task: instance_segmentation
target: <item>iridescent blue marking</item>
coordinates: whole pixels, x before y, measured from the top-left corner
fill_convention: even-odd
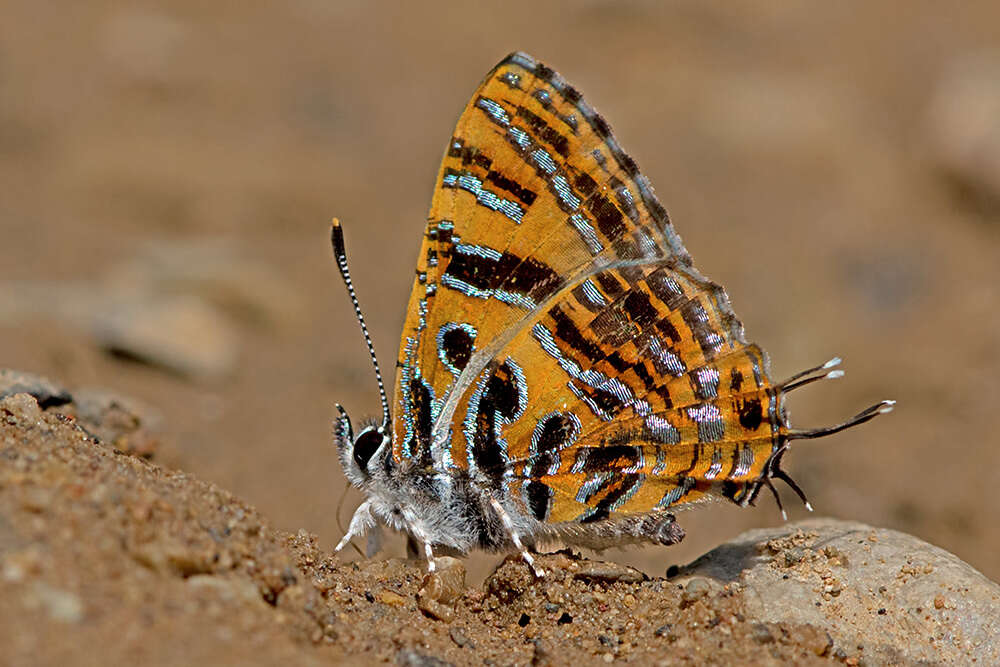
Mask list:
[[[412,398],[410,388],[410,384],[412,377],[412,370],[415,366],[414,361],[414,352],[418,344],[418,338],[412,337],[407,337],[404,352],[404,360],[400,368],[400,411],[404,427],[404,433],[402,443],[403,457],[412,457],[409,444],[413,439],[415,430],[412,407]]]
[[[478,288],[464,281],[458,279],[446,273],[441,276],[441,283],[445,286],[459,291],[468,296],[484,299],[489,299],[492,295],[492,291]]]
[[[689,477],[685,477],[680,485],[668,491],[657,504],[657,508],[666,508],[677,502],[695,486],[696,482],[694,478]]]
[[[527,296],[502,290],[480,289],[445,272],[441,277],[441,284],[452,289],[459,291],[468,296],[476,298],[486,299],[495,298],[502,302],[528,310],[535,309],[537,305],[534,300]]]
[[[639,473],[645,466],[645,455],[643,449],[639,446],[634,447],[638,455],[636,463],[620,470],[621,473],[630,474]]]
[[[598,388],[609,392],[613,395],[624,405],[630,405],[634,400],[634,396],[631,390],[622,382],[616,378],[609,378],[602,384]]]
[[[675,377],[680,377],[686,372],[687,368],[683,361],[673,352],[665,348],[663,343],[658,337],[652,336],[649,339],[649,347],[650,357],[654,363],[654,366],[658,372],[666,372]]]
[[[649,431],[652,439],[658,443],[667,444],[676,444],[680,442],[680,435],[678,429],[673,425],[664,417],[660,415],[653,414],[646,417],[644,421],[645,426]]]
[[[523,129],[516,127],[509,127],[508,134],[513,140],[516,145],[523,150],[527,150],[531,144],[530,136]]]
[[[575,211],[579,206],[581,202],[580,198],[576,196],[565,177],[561,175],[556,175],[551,178],[552,184],[559,198],[567,211]]]
[[[583,484],[581,484],[575,497],[576,501],[584,505],[615,473],[610,471],[592,473]]]
[[[623,185],[617,189],[616,192],[620,198],[628,207],[634,208],[634,199],[630,190],[625,186]]]
[[[656,452],[656,462],[650,473],[652,477],[662,476],[666,469],[666,450],[662,447],[657,447]]]
[[[632,402],[631,407],[637,416],[646,416],[652,413],[652,407],[649,402],[643,399],[637,399]]]
[[[597,371],[583,371],[577,363],[563,354],[550,330],[538,322],[532,329],[533,337],[538,341],[544,351],[554,358],[562,369],[572,378],[582,380],[590,386],[595,387],[607,380],[606,375]]]
[[[495,298],[505,303],[519,307],[528,310],[534,310],[537,306],[536,301],[524,295],[503,290],[495,290],[493,294]]]
[[[582,291],[592,305],[596,307],[606,307],[608,304],[603,294],[599,290],[592,280],[588,278],[581,285]]]
[[[604,246],[599,239],[596,231],[586,218],[579,213],[575,213],[569,216],[568,221],[576,230],[583,240],[592,254],[596,255],[600,253],[604,250]]]
[[[487,246],[468,244],[456,244],[453,249],[460,254],[473,255],[485,258],[497,263],[503,256],[501,252]]]
[[[646,277],[647,283],[657,283],[656,291],[664,291],[669,292],[673,297],[684,298],[685,296],[684,291],[675,280],[660,273],[653,273]]]
[[[545,475],[556,475],[561,465],[561,456],[559,451],[572,447],[582,431],[582,424],[579,418],[573,412],[549,412],[537,422],[532,434],[528,460],[525,473],[532,477],[534,465],[547,459],[550,465],[540,474]],[[556,449],[539,452],[539,442],[545,430],[544,425],[550,419],[560,417],[570,422],[571,427]]]
[[[567,412],[550,412],[540,419],[538,421],[531,437],[531,446],[530,451],[532,456],[539,453],[538,447],[540,439],[544,433],[544,424],[550,419],[557,417],[561,417],[566,419],[570,422],[572,427],[569,434],[563,439],[558,449],[564,449],[572,446],[576,441],[582,431],[582,424],[579,418],[574,413],[566,411]]]
[[[408,458],[414,456],[410,443],[416,440],[416,428],[414,419],[413,398],[410,386],[412,381],[417,381],[427,390],[430,401],[431,424],[435,422],[440,412],[441,402],[436,400],[433,387],[423,378],[419,365],[414,363],[414,352],[418,344],[418,338],[408,337],[405,348],[404,356],[406,360],[400,369],[400,386],[402,419],[404,426],[404,435],[402,446],[404,456]],[[442,458],[447,458],[450,463],[450,453],[444,456],[435,451],[433,440],[429,443],[432,456],[436,461]]]
[[[520,419],[523,415],[528,403],[528,387],[525,375],[522,368],[512,358],[508,357],[505,362],[512,373],[518,390],[518,406],[514,414],[507,423],[512,423]]]
[[[493,120],[497,124],[506,127],[510,125],[510,118],[506,110],[500,104],[493,100],[485,97],[481,97],[476,101],[476,106],[486,112]]]
[[[721,441],[725,435],[725,424],[721,412],[717,406],[709,402],[695,407],[689,407],[686,411],[688,416],[697,423],[699,442],[704,443]]]
[[[749,474],[749,473],[754,461],[754,455],[751,447],[745,444],[741,450],[739,459],[737,464],[730,475],[730,479],[734,478],[743,477]]]
[[[595,473],[582,485],[575,499],[582,504],[587,502],[601,487],[611,475],[610,473]],[[606,511],[613,512],[618,511],[624,504],[630,500],[641,487],[645,480],[645,475],[639,475],[629,488],[616,499],[605,507]],[[578,516],[576,520],[582,522],[596,513],[600,509],[597,507],[592,507]],[[592,483],[596,483],[596,487],[592,490],[586,487]],[[587,491],[586,499],[581,500],[581,494]]]
[[[710,346],[713,351],[718,351],[725,340],[711,328],[708,315],[701,303],[693,300],[691,310],[695,320],[706,325],[701,329],[703,338],[700,342],[704,345]]]
[[[513,89],[520,89],[520,75],[510,72],[505,72],[499,77],[500,81],[504,83],[509,87]]]
[[[578,388],[577,388],[573,382],[568,382],[567,385],[571,392],[580,400],[585,403],[596,416],[603,421],[611,422],[613,417],[597,405],[595,401]]]
[[[648,258],[658,258],[662,256],[662,251],[650,235],[646,233],[642,228],[634,230],[633,235],[639,248],[642,252],[642,256]]]
[[[717,398],[720,379],[719,371],[713,367],[704,367],[693,372],[693,383],[696,396],[702,400]]]
[[[532,335],[537,340],[544,351],[556,360],[559,365],[570,377],[581,381],[593,388],[603,390],[613,394],[625,406],[631,405],[635,401],[635,396],[628,386],[616,378],[610,378],[602,372],[591,369],[583,370],[577,362],[563,354],[550,330],[539,322],[532,326]],[[597,405],[590,398],[584,398],[585,402],[595,410]],[[583,396],[575,386],[569,383],[570,387],[577,396]],[[604,416],[608,414],[601,411]]]
[[[483,187],[482,181],[469,172],[464,172],[459,175],[452,173],[446,174],[442,179],[442,186],[449,188],[458,188],[466,191],[474,195],[478,204],[491,210],[496,211],[518,224],[522,221],[525,211],[517,203],[501,197],[495,193]]]
[[[713,480],[721,472],[722,466],[722,458],[721,449],[715,448],[713,452],[712,463],[704,475],[704,478],[708,480]]]
[[[541,148],[537,148],[531,152],[529,157],[547,174],[555,173],[557,166],[549,153],[545,150]]]
[[[611,503],[608,509],[613,512],[618,510],[635,495],[642,486],[645,480],[645,475],[638,475],[636,479],[626,492],[620,495],[618,499]]]

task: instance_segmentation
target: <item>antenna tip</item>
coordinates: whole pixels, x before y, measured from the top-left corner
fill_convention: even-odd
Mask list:
[[[335,257],[339,260],[340,258],[345,257],[346,253],[344,240],[343,229],[338,218],[333,218],[331,225],[331,241]]]
[[[839,357],[834,357],[824,364],[822,368],[831,368],[836,366],[842,363],[842,359]]]
[[[813,506],[807,500],[804,504],[805,507],[809,512],[813,512],[814,510]]]
[[[843,377],[846,373],[842,370],[836,369],[838,370],[833,370],[828,372],[825,377],[828,379],[835,379]]]
[[[885,414],[893,411],[894,407],[896,404],[896,400],[884,400],[881,404],[877,411],[877,412],[881,414]]]
[[[788,516],[786,511],[783,509],[781,509],[781,513],[783,521],[787,521],[788,520]]]

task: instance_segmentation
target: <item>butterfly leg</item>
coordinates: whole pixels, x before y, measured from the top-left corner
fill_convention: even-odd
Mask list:
[[[436,562],[431,541],[428,536],[423,524],[409,508],[401,508],[401,513],[405,526],[407,534],[407,549],[408,555],[415,542],[422,543],[425,557],[428,564],[428,572],[436,572]]]
[[[519,551],[522,557],[538,578],[543,578],[547,575],[544,570],[536,565],[535,561],[532,555],[523,544],[514,527],[512,520],[500,503],[496,498],[491,497],[490,502],[493,508],[496,512],[515,546]]]
[[[359,537],[364,535],[374,526],[375,521],[371,511],[372,504],[370,500],[366,500],[357,508],[352,518],[347,532],[334,549],[334,553],[338,553],[348,544],[353,537]]]

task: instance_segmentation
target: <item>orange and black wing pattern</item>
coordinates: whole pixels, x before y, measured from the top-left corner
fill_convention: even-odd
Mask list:
[[[558,73],[517,52],[500,63],[479,86],[460,118],[441,164],[419,257],[400,347],[393,402],[393,458],[400,466],[466,475],[478,485],[517,504],[525,515],[549,524],[594,522],[617,515],[645,515],[713,496],[745,503],[776,470],[776,456],[791,433],[782,410],[783,389],[771,382],[766,354],[747,340],[722,288],[698,273],[647,180],[615,141],[607,124]]]

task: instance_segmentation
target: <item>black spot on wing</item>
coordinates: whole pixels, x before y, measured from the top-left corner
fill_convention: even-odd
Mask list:
[[[605,355],[598,344],[587,339],[573,321],[557,305],[549,310],[548,314],[553,320],[555,324],[554,334],[573,349],[582,354],[591,362],[601,359]]]
[[[596,193],[587,200],[586,205],[596,221],[599,229],[604,236],[610,240],[620,239],[626,233],[626,227],[622,213],[607,197]]]
[[[529,511],[538,521],[545,521],[548,515],[553,493],[550,487],[538,481],[532,480],[526,483],[524,491]]]
[[[518,107],[517,116],[525,121],[530,129],[532,135],[551,146],[558,154],[564,158],[568,157],[569,153],[569,142],[568,138],[552,127],[547,124],[541,117],[524,107]]]
[[[581,520],[581,523],[591,523],[603,520],[609,517],[611,512],[615,510],[643,484],[644,475],[632,473],[612,475],[601,484],[588,496],[588,500],[601,496],[591,512]]]
[[[484,291],[502,289],[529,297],[537,301],[543,300],[556,291],[562,282],[561,278],[548,266],[534,258],[523,259],[510,253],[501,253],[499,257],[469,252],[453,252],[444,274]]]
[[[431,409],[433,400],[429,388],[418,379],[411,379],[410,384],[410,410],[414,423],[413,435],[408,443],[408,449],[412,457],[423,465],[429,467],[433,463],[430,450],[432,423],[432,413]]]
[[[641,458],[640,450],[636,446],[620,445],[586,448],[586,459],[582,468],[582,472],[591,473],[609,471],[616,471],[635,466],[640,462]]]
[[[538,433],[536,441],[537,452],[558,451],[572,443],[578,435],[578,422],[574,421],[570,415],[563,413],[556,413],[548,417],[535,428]]]
[[[744,379],[742,372],[737,367],[733,367],[730,372],[730,387],[733,393],[739,393],[743,385]]]
[[[494,488],[501,488],[508,459],[498,439],[498,418],[509,423],[516,417],[527,397],[521,395],[521,389],[516,382],[514,374],[506,362],[494,367],[488,379],[479,403],[476,415],[476,427],[473,439],[472,456],[480,473],[487,477]]]
[[[759,398],[754,398],[742,402],[738,407],[739,421],[741,425],[746,429],[752,431],[756,430],[761,424],[763,420],[763,407]]]
[[[462,327],[453,327],[443,332],[441,338],[441,349],[449,364],[458,371],[463,370],[471,357],[474,349],[475,340],[471,333]]]

